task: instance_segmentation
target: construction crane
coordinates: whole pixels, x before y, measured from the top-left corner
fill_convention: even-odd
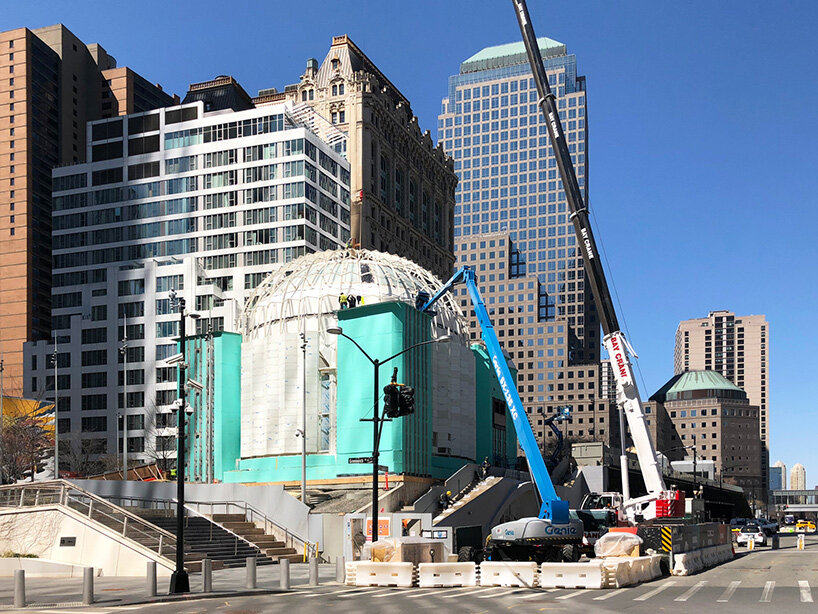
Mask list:
[[[492,528],[485,554],[490,560],[547,561],[578,561],[583,535],[583,524],[580,519],[570,517],[568,502],[560,499],[556,492],[519,396],[516,383],[512,375],[485,305],[476,283],[474,270],[468,266],[462,266],[438,292],[422,305],[418,303],[419,311],[428,313],[436,302],[456,285],[462,283],[466,286],[481,330],[481,334],[502,391],[534,484],[541,501],[541,506],[538,517],[526,518],[504,523]]]
[[[587,286],[591,289],[604,335],[603,343],[611,360],[617,391],[617,403],[620,410],[622,494],[618,498],[612,493],[607,493],[618,508],[621,516],[633,524],[640,520],[675,515],[675,506],[670,503],[678,500],[678,492],[666,488],[653,444],[650,438],[641,401],[630,358],[636,355],[620,328],[589,220],[588,210],[581,194],[571,156],[560,118],[556,98],[550,87],[525,0],[512,0],[539,97],[538,105],[544,115],[575,232],[578,246],[583,258]],[[622,414],[626,417],[648,495],[632,499],[630,493],[625,436]]]

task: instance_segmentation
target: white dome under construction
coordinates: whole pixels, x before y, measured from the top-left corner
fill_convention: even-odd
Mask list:
[[[245,337],[252,338],[264,334],[265,329],[277,324],[284,326],[293,320],[310,319],[332,314],[339,309],[339,296],[343,294],[362,298],[364,305],[397,300],[413,304],[419,291],[432,295],[442,287],[443,282],[414,262],[392,254],[366,250],[348,249],[318,252],[301,257],[281,267],[264,280],[246,302],[241,321]],[[447,293],[436,303],[434,324],[439,334],[466,335],[466,322],[459,307],[451,294]]]

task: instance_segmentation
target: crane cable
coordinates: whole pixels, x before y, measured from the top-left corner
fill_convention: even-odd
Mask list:
[[[630,340],[630,334],[627,323],[627,319],[624,314],[611,267],[605,249],[604,240],[595,221],[595,216],[592,208],[588,205],[589,218],[593,226],[594,234],[603,257],[605,268],[608,272],[607,279],[612,288],[618,309],[617,317],[623,322],[627,340]],[[636,366],[642,386],[643,391],[647,389],[642,370],[639,361],[638,356],[634,355],[633,360]]]

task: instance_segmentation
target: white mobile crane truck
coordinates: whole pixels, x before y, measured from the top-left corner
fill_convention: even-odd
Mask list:
[[[620,520],[635,524],[640,521],[677,515],[681,493],[666,488],[653,444],[650,438],[630,358],[635,353],[621,331],[589,221],[588,210],[583,200],[561,122],[555,97],[551,91],[525,0],[512,0],[517,17],[539,97],[538,103],[545,117],[576,236],[578,246],[583,258],[587,284],[591,289],[604,334],[603,343],[611,360],[616,383],[617,401],[620,411],[622,493],[602,493],[589,496],[585,500],[603,503],[618,512]],[[627,419],[647,493],[644,497],[630,498],[623,414]]]

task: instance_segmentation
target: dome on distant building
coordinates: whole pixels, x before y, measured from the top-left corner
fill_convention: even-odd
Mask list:
[[[410,260],[391,254],[359,249],[342,249],[333,251],[323,251],[303,256],[281,267],[266,278],[248,299],[241,317],[242,326],[245,337],[254,337],[270,326],[277,324],[284,326],[294,320],[333,315],[339,308],[339,296],[343,294],[362,301],[364,305],[390,301],[401,301],[414,305],[419,291],[434,295],[444,284],[431,273]],[[466,322],[456,301],[451,293],[447,293],[435,305],[435,327],[441,335],[448,334],[467,335]]]
[[[742,389],[736,386],[718,372],[707,370],[700,371],[688,371],[675,375],[649,399],[661,402],[690,399],[709,398],[747,399],[747,395]]]

